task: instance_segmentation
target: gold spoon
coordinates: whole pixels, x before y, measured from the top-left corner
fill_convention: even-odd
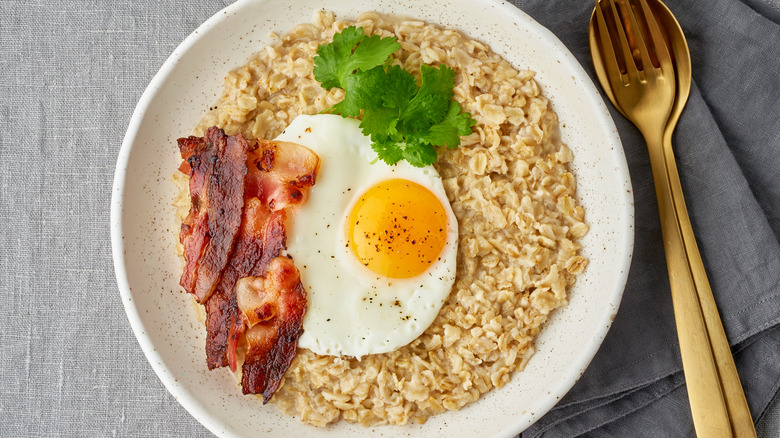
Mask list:
[[[684,226],[682,229],[685,248],[690,264],[717,367],[733,431],[735,437],[756,437],[753,422],[734,362],[728,342],[691,226]],[[672,135],[689,95],[692,76],[690,54],[685,37],[679,23],[668,8],[660,0],[648,0],[648,5],[658,19],[664,38],[671,50],[673,61],[677,74],[677,93],[674,106],[664,133],[664,151],[676,209],[681,212],[681,221],[690,224],[671,143]]]
[[[638,14],[646,16],[647,22],[635,18],[630,5],[622,4],[620,8],[607,6],[612,22],[605,19],[602,11],[594,9],[589,32],[591,51],[596,71],[607,95],[621,113],[637,125],[648,141],[662,216],[666,223],[664,236],[678,328],[695,425],[700,435],[723,434],[745,437],[756,436],[752,420],[742,389],[693,233],[684,200],[671,144],[672,134],[689,94],[691,81],[690,56],[685,38],[678,23],[666,6],[658,0],[648,0],[643,12],[638,6]],[[637,113],[638,100],[626,98],[624,83],[614,81],[614,76],[622,76],[626,73],[625,64],[627,60],[634,61],[641,70],[653,71],[653,65],[662,62],[668,50],[674,70],[674,87],[674,98],[663,133],[661,151],[651,146],[645,121],[641,120],[646,115]],[[696,326],[690,320],[700,320],[703,316],[711,352],[691,352],[689,334],[683,333]],[[617,69],[601,56],[606,46],[605,56],[611,56],[613,43],[602,40],[609,32],[621,34],[622,41],[633,49],[622,54],[623,65]],[[700,309],[683,308],[681,294],[678,290],[691,289],[698,298]],[[707,377],[695,376],[691,368],[711,372],[713,356],[716,363],[717,375]],[[717,391],[707,393],[705,388],[691,384],[693,380],[718,386]],[[724,423],[717,411],[722,411],[724,401],[728,412],[729,428]],[[681,240],[687,263],[679,259],[679,243],[673,240]],[[674,210],[675,221],[667,220],[670,207]],[[649,40],[647,54],[641,51],[645,46],[643,40]],[[686,313],[685,318],[689,321],[681,321],[679,313]],[[658,176],[666,180],[659,188]],[[621,18],[626,31],[619,29],[621,20],[617,17]],[[653,41],[654,30],[661,34]],[[657,19],[660,25],[656,29],[653,18]],[[681,269],[680,264],[688,264],[687,269]],[[701,335],[696,334],[699,343],[703,341]],[[659,172],[658,167],[664,167],[665,172]],[[644,79],[640,73],[638,83]],[[662,152],[662,160],[656,153]]]

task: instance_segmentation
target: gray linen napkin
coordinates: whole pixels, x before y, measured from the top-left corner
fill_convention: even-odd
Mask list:
[[[685,30],[692,56],[693,80],[691,95],[674,136],[675,151],[689,213],[754,419],[758,421],[780,388],[780,158],[780,15],[776,2],[724,0],[670,0],[666,2]],[[636,235],[634,257],[621,308],[603,345],[581,379],[560,403],[522,435],[525,437],[616,436],[694,436],[676,336],[655,195],[645,143],[632,125],[608,104],[619,131],[630,168],[636,207]],[[587,2],[541,1],[513,1],[518,6],[557,35],[596,81],[588,50],[587,25],[594,4]]]

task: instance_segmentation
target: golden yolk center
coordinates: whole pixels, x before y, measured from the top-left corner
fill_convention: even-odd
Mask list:
[[[447,216],[439,198],[422,185],[404,179],[392,179],[378,183],[361,195],[351,212],[348,221],[348,243],[351,250],[361,263],[375,273],[390,278],[410,278],[422,273],[438,260],[446,241],[447,233]]]

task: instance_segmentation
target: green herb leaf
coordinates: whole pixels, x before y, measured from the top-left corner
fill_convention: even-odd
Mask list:
[[[421,83],[419,91],[409,103],[402,117],[402,121],[413,130],[425,129],[443,118],[448,110],[453,92],[455,71],[446,66],[442,66],[438,69],[422,64],[421,69]]]
[[[364,135],[372,137],[372,141],[375,135],[391,138],[399,142],[403,142],[403,136],[398,132],[397,127],[398,118],[397,111],[393,108],[387,108],[383,107],[364,111],[363,117],[361,122],[360,127]]]
[[[361,109],[372,109],[377,107],[380,103],[376,98],[375,93],[379,90],[385,89],[387,84],[387,78],[383,68],[381,66],[377,66],[367,71],[359,71],[344,78],[342,88],[346,91],[344,100],[334,106],[333,112],[339,113],[345,117],[356,117],[360,115]]]
[[[438,146],[445,146],[449,148],[457,148],[460,142],[459,136],[465,136],[471,134],[471,127],[477,122],[471,118],[469,113],[461,113],[461,106],[456,102],[452,100],[447,113],[442,121],[433,125],[425,132],[419,134],[418,138],[422,141]]]
[[[402,149],[404,159],[412,165],[416,167],[423,167],[435,163],[437,159],[437,154],[436,150],[432,145],[424,143],[411,143],[408,139],[406,146]]]
[[[378,35],[372,35],[364,38],[355,49],[345,68],[347,74],[353,70],[358,69],[365,71],[377,66],[382,66],[385,62],[396,50],[400,49],[400,44],[397,43],[397,38],[393,37],[389,37],[383,38]],[[360,28],[361,33],[363,28]]]
[[[382,138],[382,136],[376,136],[380,138],[372,137],[372,148],[377,154],[377,158],[380,159],[389,165],[395,164],[402,159],[404,159],[404,149],[400,148],[398,143],[386,138]]]
[[[363,29],[350,26],[334,36],[332,43],[320,46],[314,59],[313,73],[316,79],[322,83],[323,88],[328,89],[335,87],[344,88],[344,79],[357,70],[365,71],[381,65],[400,47],[395,37],[383,38],[376,36],[366,37],[363,33]]]
[[[406,108],[417,92],[418,88],[414,76],[396,64],[387,68],[386,72],[387,80],[387,86],[382,97],[384,107],[396,109],[399,116]]]
[[[314,76],[327,89],[338,87],[345,90],[345,98],[327,111],[347,117],[362,117],[360,127],[364,135],[370,136],[373,150],[377,153],[377,158],[391,165],[403,159],[415,166],[422,167],[435,163],[437,158],[436,146],[457,147],[460,142],[459,136],[469,135],[475,122],[468,113],[462,113],[460,105],[452,99],[456,71],[446,66],[434,67],[421,65],[419,88],[413,75],[399,66],[392,64],[392,53],[400,47],[395,38],[382,38],[378,36],[364,36],[362,28],[349,27],[334,36],[333,42],[319,47],[315,59]]]

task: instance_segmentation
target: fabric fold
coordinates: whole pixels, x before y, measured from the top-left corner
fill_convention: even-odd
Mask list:
[[[780,43],[780,27],[773,17],[760,14],[767,9],[760,0],[713,0],[705,4],[691,0],[668,0],[667,5],[681,23],[691,50],[693,78],[691,93],[673,138],[679,174],[694,231],[755,421],[777,395],[780,378],[780,176]],[[634,256],[621,307],[611,329],[588,369],[561,402],[527,431],[523,437],[633,436],[640,430],[650,436],[694,436],[680,358],[653,180],[645,144],[637,129],[608,103],[623,143],[634,189],[636,215]],[[588,43],[588,25],[593,4],[586,2],[573,5],[538,0],[515,3],[564,42],[598,85],[591,62]]]
[[[524,438],[533,437],[551,438],[580,436],[599,437],[617,437],[636,436],[639,430],[650,436],[695,436],[687,398],[687,391],[682,371],[642,388],[619,396],[586,410],[563,417],[556,414],[555,421],[538,423],[522,434]],[[767,377],[780,375],[780,327],[776,327],[756,336],[744,348],[735,351],[734,356],[740,375],[760,373]],[[780,379],[767,378],[760,381],[743,382],[748,403],[757,422],[761,416],[780,388]],[[670,412],[682,417],[685,421],[670,420]],[[757,367],[768,367],[772,369],[756,370]]]

